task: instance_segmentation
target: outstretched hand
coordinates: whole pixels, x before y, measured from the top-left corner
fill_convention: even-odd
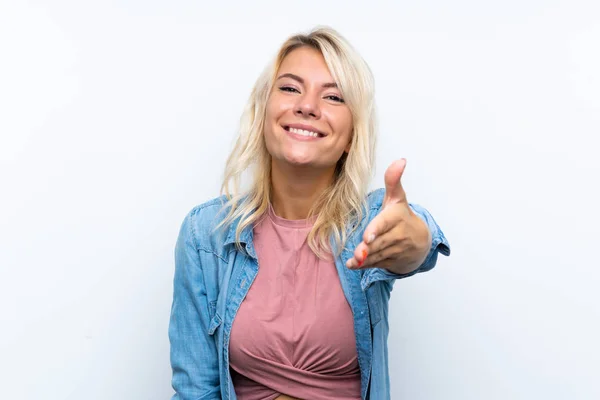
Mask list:
[[[417,268],[426,259],[431,243],[431,235],[425,222],[411,210],[401,181],[406,165],[406,159],[401,159],[392,163],[385,172],[385,195],[380,213],[369,223],[363,235],[363,240],[354,251],[354,257],[348,260],[346,266],[352,269],[380,267],[388,269],[392,272],[400,274],[409,272]]]

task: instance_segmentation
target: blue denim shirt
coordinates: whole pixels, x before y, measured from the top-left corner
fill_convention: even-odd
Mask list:
[[[239,307],[258,273],[258,263],[253,241],[252,227],[245,228],[240,237],[246,252],[237,251],[235,244],[236,222],[226,229],[213,231],[223,214],[217,215],[224,200],[223,196],[194,207],[183,220],[175,248],[174,292],[168,332],[171,347],[172,385],[175,391],[172,400],[236,399],[229,366],[229,342],[232,325]],[[430,270],[435,266],[439,252],[449,256],[450,248],[446,238],[428,211],[418,205],[410,204],[411,209],[427,223],[433,238],[429,255],[420,267],[408,274],[397,275],[383,269],[350,270],[344,265],[352,256],[353,249],[361,242],[366,226],[381,210],[384,194],[383,188],[368,194],[367,203],[369,210],[354,233],[350,235],[344,249],[335,261],[342,288],[353,313],[358,359],[361,375],[361,394],[363,400],[385,400],[390,398],[387,340],[389,331],[388,304],[394,280]]]

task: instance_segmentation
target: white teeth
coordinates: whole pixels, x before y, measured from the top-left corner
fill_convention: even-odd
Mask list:
[[[289,130],[290,132],[304,136],[317,137],[319,136],[318,133],[305,130],[301,129],[291,128],[290,126]]]

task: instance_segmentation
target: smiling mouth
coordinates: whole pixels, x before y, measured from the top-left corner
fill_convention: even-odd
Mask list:
[[[325,137],[325,135],[321,134],[322,133],[301,129],[293,128],[289,126],[284,126],[283,128],[287,131],[302,136],[320,138]]]

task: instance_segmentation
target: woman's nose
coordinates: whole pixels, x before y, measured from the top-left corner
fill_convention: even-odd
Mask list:
[[[306,118],[313,118],[317,119],[321,116],[319,106],[318,96],[309,95],[299,96],[298,102],[295,107],[294,113],[298,116]]]

